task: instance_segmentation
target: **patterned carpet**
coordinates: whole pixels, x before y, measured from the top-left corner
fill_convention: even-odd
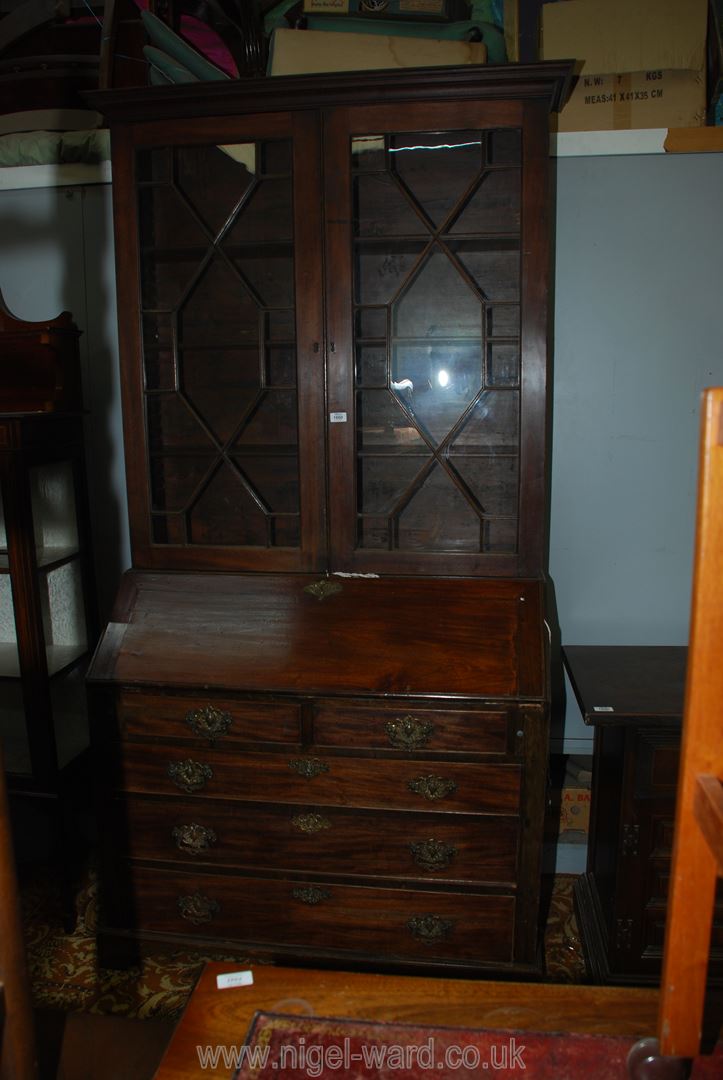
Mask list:
[[[89,871],[76,898],[76,924],[71,934],[64,930],[59,890],[48,881],[48,874],[38,872],[23,884],[22,897],[29,967],[35,1005],[67,1011],[110,1014],[141,1018],[164,1017],[171,1018],[179,1015],[196,980],[203,962],[208,959],[238,959],[221,953],[204,955],[189,950],[147,957],[141,966],[122,971],[98,969],[96,958],[95,935],[97,908],[97,881],[94,873]],[[581,982],[585,980],[585,971],[572,901],[573,875],[560,875],[554,877],[545,937],[547,979],[556,982]]]

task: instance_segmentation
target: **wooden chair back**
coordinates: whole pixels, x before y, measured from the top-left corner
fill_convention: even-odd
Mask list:
[[[661,990],[658,1035],[661,1055],[688,1058],[697,1056],[700,1045],[717,876],[723,873],[723,634],[723,388],[709,389],[703,395],[694,573],[685,706]]]

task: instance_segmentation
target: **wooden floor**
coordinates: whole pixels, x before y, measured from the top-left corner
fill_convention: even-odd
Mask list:
[[[121,1017],[75,1013],[66,1014],[47,1010],[36,1013],[37,1044],[40,1049],[40,1080],[127,1080],[151,1080],[171,1039],[175,1024],[172,1020],[138,1020]]]

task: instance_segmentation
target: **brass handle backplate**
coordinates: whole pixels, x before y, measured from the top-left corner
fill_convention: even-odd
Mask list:
[[[431,801],[437,801],[455,793],[457,789],[456,781],[433,774],[416,777],[408,782],[408,788],[414,793],[422,796]]]
[[[336,594],[342,591],[342,585],[337,581],[333,581],[329,578],[325,578],[304,587],[304,591],[315,597],[317,600],[322,601],[328,597]]]
[[[446,868],[457,852],[455,847],[433,838],[418,842],[414,842],[409,845],[410,852],[415,863],[428,871],[434,871]]]
[[[193,793],[203,788],[213,778],[213,771],[207,764],[191,759],[175,762],[169,762],[167,770],[167,775],[178,788],[188,793]]]
[[[330,899],[331,895],[330,891],[316,886],[309,886],[305,887],[295,887],[292,891],[292,898],[308,906],[315,906],[322,902]]]
[[[189,711],[186,715],[185,722],[198,737],[208,739],[212,745],[220,738],[228,733],[232,722],[231,715],[209,704],[201,708]]]
[[[315,833],[331,827],[331,822],[320,814],[316,813],[305,814],[297,815],[291,819],[292,826],[298,830],[307,833]]]
[[[407,928],[413,936],[422,942],[432,944],[448,937],[454,928],[456,921],[447,919],[435,914],[412,916],[407,923]]]
[[[311,757],[313,758],[298,758],[290,759],[288,763],[290,769],[306,779],[312,779],[321,774],[329,771],[329,765],[320,759]]]
[[[217,842],[217,837],[214,830],[196,823],[190,823],[177,826],[172,829],[172,837],[177,848],[183,852],[196,855],[205,851]]]
[[[395,748],[410,750],[424,747],[434,732],[434,726],[431,721],[408,714],[403,717],[397,717],[386,722],[385,729],[390,742]]]
[[[192,894],[178,897],[177,902],[178,911],[181,917],[195,925],[200,925],[211,921],[217,916],[221,909],[217,901],[199,892]]]

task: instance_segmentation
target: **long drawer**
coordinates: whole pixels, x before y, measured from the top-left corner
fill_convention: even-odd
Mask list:
[[[208,748],[190,753],[182,748],[129,743],[122,749],[120,785],[128,791],[174,795],[180,792],[211,798],[299,803],[313,800],[314,804],[423,810],[433,808],[470,813],[515,813],[519,810],[521,773],[519,765],[433,761],[406,761],[386,758],[376,759],[291,752],[283,753],[243,753]]]
[[[510,884],[516,880],[518,833],[517,818],[497,815],[479,816],[349,809],[338,807],[147,798],[132,796],[116,802],[114,832],[122,851],[139,859],[189,862],[231,866],[363,877]]]
[[[347,951],[367,958],[432,960],[443,959],[508,963],[512,958],[515,899],[507,896],[342,885],[326,882],[285,880],[211,874],[180,873],[139,866],[129,867],[134,890],[136,919],[143,930],[252,944],[256,947],[282,945],[324,951]]]

